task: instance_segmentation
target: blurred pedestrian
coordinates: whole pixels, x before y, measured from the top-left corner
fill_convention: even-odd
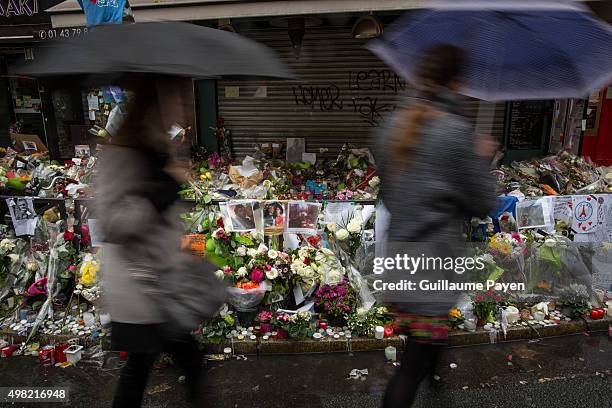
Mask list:
[[[495,203],[493,178],[489,174],[489,164],[497,145],[489,138],[475,136],[473,125],[462,113],[458,94],[461,84],[461,70],[465,63],[464,51],[454,46],[439,44],[426,50],[421,56],[416,69],[416,91],[397,112],[382,136],[376,149],[376,161],[381,177],[380,198],[390,214],[388,237],[389,243],[401,243],[407,245],[421,242],[425,256],[452,257],[450,248],[462,241],[461,224],[469,216],[485,216]],[[401,367],[389,384],[384,400],[384,408],[411,406],[421,381],[434,372],[441,345],[447,341],[447,315],[455,300],[453,296],[428,293],[422,294],[411,293],[410,297],[392,304],[400,330],[410,337],[401,361]],[[434,272],[426,270],[418,279],[436,279]]]
[[[187,167],[174,159],[168,131],[175,123],[184,124],[188,101],[182,92],[190,82],[186,80],[147,76],[135,79],[127,83],[134,95],[127,107],[128,115],[118,133],[102,151],[96,186],[96,214],[104,239],[102,281],[105,307],[110,311],[112,322],[112,350],[128,352],[129,356],[121,373],[112,407],[140,407],[149,372],[161,352],[170,352],[177,363],[185,372],[189,398],[195,405],[201,406],[202,355],[189,330],[177,329],[169,309],[165,308],[169,301],[163,291],[169,285],[164,276],[187,262],[187,255],[180,252],[181,233],[179,209],[176,205],[180,184],[186,179]],[[206,298],[206,293],[202,293],[202,303]]]

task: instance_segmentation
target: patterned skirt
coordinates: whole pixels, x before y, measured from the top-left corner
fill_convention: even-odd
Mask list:
[[[448,334],[449,328],[447,315],[439,316],[425,316],[399,311],[394,311],[394,332],[408,336],[414,341],[421,343],[444,345],[448,344]]]

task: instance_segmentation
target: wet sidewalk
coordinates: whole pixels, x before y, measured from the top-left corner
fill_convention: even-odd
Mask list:
[[[607,336],[582,334],[530,342],[518,342],[446,349],[439,367],[439,386],[434,388],[427,385],[422,387],[416,407],[556,407],[599,407],[610,406],[612,348]],[[383,351],[368,352],[274,356],[250,356],[245,360],[234,360],[226,362],[209,362],[206,367],[208,378],[207,392],[214,407],[356,407],[379,407],[387,383],[396,367],[384,361]],[[29,357],[16,357],[0,360],[0,386],[40,386],[71,387],[71,407],[109,407],[115,384],[119,375],[118,358],[112,355],[105,368],[90,367],[42,368],[36,359]],[[179,378],[181,374],[174,366],[153,371],[149,380],[144,407],[185,407],[184,390]],[[368,369],[368,375],[361,379],[348,379],[351,369]]]

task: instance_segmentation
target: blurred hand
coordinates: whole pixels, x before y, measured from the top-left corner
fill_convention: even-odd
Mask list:
[[[174,160],[169,161],[164,170],[167,173],[172,177],[179,183],[184,183],[188,181],[190,177],[189,165],[188,162],[185,162]]]
[[[492,158],[497,151],[499,145],[497,141],[493,137],[489,135],[477,135],[475,143],[475,152],[479,155],[483,157]]]

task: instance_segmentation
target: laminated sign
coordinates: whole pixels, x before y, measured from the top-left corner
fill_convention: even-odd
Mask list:
[[[603,203],[603,198],[599,199],[594,195],[581,195],[572,197],[572,229],[577,234],[585,234],[594,232],[599,228],[600,222],[600,204]]]

